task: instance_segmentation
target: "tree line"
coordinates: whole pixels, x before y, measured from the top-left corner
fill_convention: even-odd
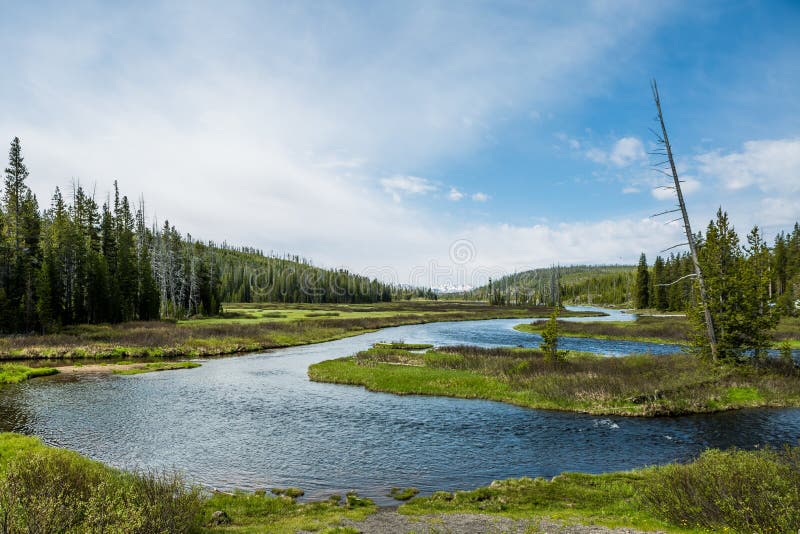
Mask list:
[[[11,143],[0,204],[0,333],[51,331],[62,326],[85,323],[114,323],[126,321],[213,315],[220,312],[222,302],[295,302],[348,303],[390,301],[394,292],[391,286],[342,270],[329,270],[316,267],[298,256],[266,256],[259,250],[203,242],[182,234],[166,220],[163,225],[148,225],[143,198],[135,206],[120,192],[116,182],[111,196],[101,205],[76,182],[66,196],[56,187],[48,208],[42,210],[28,184],[29,172],[24,160],[20,139],[14,138]]]

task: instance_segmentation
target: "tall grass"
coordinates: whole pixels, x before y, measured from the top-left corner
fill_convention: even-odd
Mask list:
[[[10,364],[0,364],[0,384],[9,384],[18,383],[32,378],[57,374],[58,370],[53,368],[45,367],[34,368],[22,365]]]
[[[199,526],[201,506],[200,491],[188,487],[179,476],[151,473],[139,474],[123,473],[86,459],[72,452],[52,448],[36,447],[17,455],[5,467],[5,476],[0,479],[0,531],[5,534],[28,533],[85,532],[122,532],[134,534],[169,533],[190,533]]]

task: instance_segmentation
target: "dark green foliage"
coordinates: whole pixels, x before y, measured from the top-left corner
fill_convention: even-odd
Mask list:
[[[635,302],[635,307],[639,309],[647,308],[650,303],[650,280],[646,257],[644,253],[642,253],[638,265],[636,277]]]
[[[776,308],[770,305],[770,254],[757,227],[747,236],[747,246],[741,247],[738,236],[728,220],[727,214],[720,209],[715,220],[709,224],[704,242],[698,254],[707,289],[709,310],[713,319],[717,343],[718,358],[762,357],[770,344],[770,333],[778,323],[779,317]],[[695,348],[700,354],[708,355],[710,351],[705,330],[705,323],[700,306],[695,306],[689,315],[696,327]]]
[[[644,502],[655,514],[676,525],[706,528],[712,531],[732,530],[738,532],[780,533],[794,532],[800,524],[800,447],[779,450],[765,449],[748,452],[735,450],[724,452],[717,450],[705,451],[694,463],[669,465],[655,470],[644,491]]]

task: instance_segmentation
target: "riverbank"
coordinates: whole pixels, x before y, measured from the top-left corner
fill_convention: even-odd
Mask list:
[[[786,532],[800,520],[800,447],[780,451],[761,449],[749,452],[707,450],[695,462],[595,475],[566,472],[549,480],[541,478],[507,479],[470,491],[442,492],[415,498],[398,508],[380,508],[353,493],[312,502],[301,502],[279,490],[214,494],[186,483],[181,477],[169,473],[127,474],[72,452],[43,445],[37,438],[7,433],[0,435],[0,508],[0,530],[13,532],[22,531],[34,523],[43,530],[56,526],[74,531],[103,530],[133,532],[218,532],[286,534],[300,532],[340,533],[481,532],[491,531],[580,533],[657,531],[664,532],[732,531],[737,532]]]
[[[764,362],[760,366],[716,365],[686,354],[662,356],[643,355],[609,358],[583,353],[569,353],[563,361],[550,361],[538,350],[511,348],[484,348],[469,346],[435,348],[423,353],[396,348],[373,347],[354,356],[322,362],[309,367],[308,375],[314,381],[363,386],[369,390],[405,395],[429,395],[498,401],[530,408],[569,411],[599,415],[642,416],[673,416],[758,407],[800,407],[800,372],[792,365],[777,361]]]
[[[156,321],[124,323],[116,325],[82,325],[65,328],[59,333],[43,335],[15,335],[0,338],[0,360],[49,359],[78,359],[192,358],[235,354],[330,341],[388,327],[446,321],[459,321],[504,318],[526,318],[547,317],[553,311],[551,307],[493,306],[481,303],[410,301],[356,305],[310,305],[246,304],[226,305],[224,316],[177,322]],[[589,316],[603,314],[561,311],[563,316]]]
[[[578,322],[558,321],[558,335],[565,337],[576,337],[623,340],[656,343],[679,344],[688,344],[692,335],[692,327],[686,316],[672,315],[639,315],[635,321],[596,321]],[[783,343],[788,343],[791,348],[800,348],[800,318],[783,317],[772,334],[773,347],[779,349]],[[515,327],[518,331],[539,334],[544,330],[545,325],[543,321],[521,324]]]

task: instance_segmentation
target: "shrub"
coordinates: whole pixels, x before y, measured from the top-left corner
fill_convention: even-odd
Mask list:
[[[735,450],[725,452],[713,449],[705,452],[693,463],[669,465],[656,470],[643,495],[644,504],[658,516],[676,525],[706,528],[715,531],[727,528],[740,532],[781,533],[795,531],[800,523],[800,447],[786,448],[780,452],[769,448],[750,452]]]
[[[198,525],[201,501],[198,489],[187,488],[179,476],[152,473],[140,474],[122,473],[81,457],[72,452],[49,448],[29,451],[18,455],[7,466],[6,475],[0,482],[0,532],[7,534],[30,532],[44,533],[63,532],[187,533]]]

